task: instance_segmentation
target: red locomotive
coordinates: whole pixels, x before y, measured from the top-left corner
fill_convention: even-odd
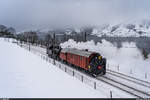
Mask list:
[[[57,48],[55,52],[55,49],[56,48],[51,49],[53,53],[49,54],[48,55],[52,57],[51,55],[52,55],[57,52],[57,54],[58,56],[54,58],[59,58],[59,60],[60,60],[67,63],[67,64],[71,64],[73,66],[77,66],[75,67],[83,69],[87,72],[95,76],[100,74],[102,75],[106,74],[106,60],[105,58],[101,58],[103,57],[98,53],[85,50],[81,50],[69,48],[66,48],[62,49],[62,48],[59,50],[57,50]],[[47,53],[48,53],[50,49],[47,49]]]
[[[102,57],[99,53],[88,51],[79,50],[75,49],[62,49],[60,53],[60,59],[63,60],[63,61],[73,65],[81,68],[85,70],[90,72],[90,73],[95,75],[102,74],[104,75],[106,72],[106,60],[107,59],[103,58]]]

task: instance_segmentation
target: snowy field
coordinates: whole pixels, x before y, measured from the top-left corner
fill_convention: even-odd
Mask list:
[[[0,64],[1,65],[0,70],[0,79],[4,81],[0,81],[0,97],[39,97],[62,98],[69,98],[67,97],[76,98],[110,98],[110,92],[111,90],[113,94],[113,98],[124,98],[129,97],[127,98],[132,98],[134,97],[118,89],[103,82],[98,81],[94,79],[91,79],[84,75],[84,79],[83,84],[80,80],[80,78],[77,78],[78,76],[73,77],[64,72],[57,67],[50,63],[42,60],[40,57],[28,51],[28,46],[29,45],[24,44],[25,48],[27,48],[27,49],[22,48],[18,45],[15,43],[11,43],[16,41],[13,40],[0,38],[0,52],[1,58],[0,56],[0,61],[2,61]],[[122,55],[128,59],[130,59],[130,63],[133,64],[133,60],[138,61],[139,59],[144,65],[146,61],[149,66],[149,59],[145,60],[144,61],[138,49],[134,48],[133,50],[125,48],[130,46],[134,46],[134,43],[129,44],[125,43],[123,48],[118,50],[121,50],[119,53],[117,50],[116,56],[114,53],[116,52],[113,45],[108,42],[104,40],[102,44],[98,43],[96,46],[93,41],[90,41],[85,43],[81,42],[77,43],[73,40],[69,40],[69,41],[62,44],[60,45],[63,47],[72,47],[81,49],[85,49],[87,48],[93,51],[101,52],[102,56],[104,54],[108,61],[107,68],[113,70],[117,71],[139,78],[144,77],[140,74],[144,73],[148,73],[148,69],[143,71],[143,72],[139,70],[139,73],[131,73],[133,74],[128,73],[128,68],[130,69],[132,67],[130,66],[126,68],[125,67],[124,63],[125,65],[128,61],[124,58],[124,62],[120,59],[119,58],[120,62],[119,63],[115,56],[120,57],[121,59]],[[32,46],[31,44],[31,50],[38,52],[37,49],[43,52],[44,54],[45,50],[40,47]],[[121,54],[122,49],[125,49],[126,53],[125,55]],[[93,88],[93,82],[96,82],[96,90],[94,89]],[[116,64],[120,64],[119,71],[117,66],[116,65]],[[149,76],[146,76],[148,77],[144,80],[149,80]],[[139,66],[134,69],[138,70]],[[148,89],[141,88],[146,91]],[[121,64],[124,65],[124,66],[120,66]],[[135,75],[139,74],[139,76]],[[99,51],[102,50],[104,51]],[[122,69],[124,68],[125,70]]]
[[[62,47],[65,48],[67,47],[72,48],[85,49],[89,49],[90,51],[94,51],[98,52],[107,59],[107,69],[109,69],[126,74],[127,75],[138,78],[143,80],[150,81],[150,54],[149,56],[148,54],[149,58],[145,60],[144,59],[142,55],[140,50],[136,47],[135,43],[128,43],[126,42],[122,44],[123,46],[123,47],[119,49],[113,44],[105,40],[102,40],[102,43],[99,43],[95,44],[94,41],[80,42],[77,43],[76,41],[70,39],[70,40],[61,44]]]
[[[4,39],[0,38],[0,89],[0,98],[11,98],[15,97],[20,98],[41,97],[48,98],[69,98],[67,97],[76,98],[96,98],[100,97],[101,98],[105,98],[106,96],[101,92],[95,90],[87,85],[84,84],[80,81],[74,77],[71,76],[54,66],[54,65],[42,60],[37,56],[26,50],[13,43],[4,41]]]

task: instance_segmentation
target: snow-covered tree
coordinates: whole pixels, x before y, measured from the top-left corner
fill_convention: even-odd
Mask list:
[[[1,25],[0,26],[0,36],[15,37],[13,36],[17,34],[16,33],[15,29],[11,27],[9,28],[5,27],[7,26]]]
[[[11,28],[7,28],[7,32],[11,34],[15,34],[14,35],[16,34],[16,30],[14,28],[10,27]]]
[[[46,43],[46,45],[48,45],[52,42],[52,38],[50,34],[48,34],[44,37],[46,38],[44,39]]]
[[[7,29],[7,27],[3,25],[0,25],[0,36],[3,36]]]

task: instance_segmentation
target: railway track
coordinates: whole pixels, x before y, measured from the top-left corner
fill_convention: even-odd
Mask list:
[[[150,94],[150,87],[142,83],[140,83],[136,81],[128,80],[130,79],[126,78],[112,74],[112,73],[107,72],[107,74],[105,76],[114,80],[120,82],[124,84],[128,84],[128,86],[130,86],[139,90],[144,91],[145,91],[145,92]]]
[[[147,93],[143,91],[139,90],[127,85],[112,79],[104,76],[100,76],[102,77],[97,77],[96,79],[106,83],[119,89],[125,92],[127,92],[127,93],[139,98],[149,98],[150,96],[150,94]]]
[[[125,83],[120,82],[118,79],[120,78],[122,80],[129,81],[127,82],[132,82],[132,84],[133,86],[133,83],[139,86],[148,88],[150,91],[150,82],[145,81],[132,77],[125,75],[121,73],[116,72],[111,70],[107,70],[107,72],[106,76],[104,76],[96,77],[97,80],[104,82],[123,91],[129,94],[139,98],[150,98],[150,94],[149,93],[144,91],[145,90],[137,89],[136,87],[132,86],[131,87],[128,83],[128,85]],[[40,53],[41,54],[47,57],[46,50],[44,47],[45,51],[41,50],[40,51],[37,47],[36,49],[34,48],[31,49],[33,50]],[[119,78],[116,80],[114,79]],[[40,46],[39,48],[41,48]]]
[[[117,72],[107,69],[107,73],[112,75],[115,76],[119,77],[123,79],[125,79],[129,81],[134,82],[140,85],[142,85],[148,88],[150,88],[150,82],[149,82],[135,78],[121,73]]]

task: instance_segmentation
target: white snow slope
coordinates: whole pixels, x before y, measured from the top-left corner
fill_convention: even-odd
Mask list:
[[[41,97],[46,98],[74,98],[96,98],[100,97],[102,98],[107,97],[101,93],[102,92],[97,91],[90,87],[84,84],[74,77],[72,77],[59,69],[53,65],[45,61],[44,61],[39,57],[24,49],[19,47],[18,45],[8,42],[2,41],[4,40],[0,38],[0,98],[28,98],[36,97],[37,98]]]

